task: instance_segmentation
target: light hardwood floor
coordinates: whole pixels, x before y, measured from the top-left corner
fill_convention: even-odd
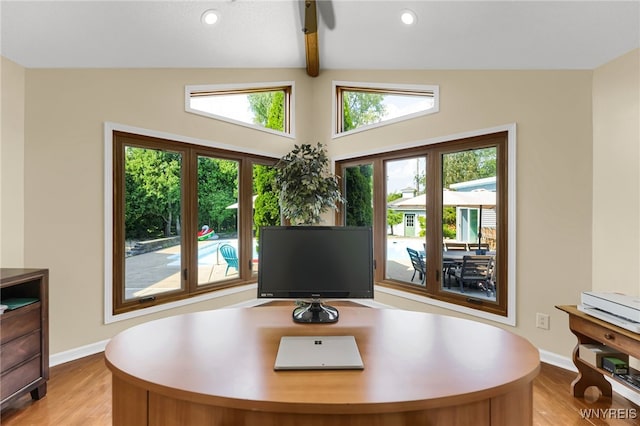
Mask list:
[[[32,401],[28,394],[1,412],[0,422],[1,426],[42,426],[46,425],[81,426],[96,426],[111,425],[111,375],[104,362],[104,355],[101,353],[51,368],[47,395],[39,401]],[[601,398],[593,403],[596,394],[591,394],[590,398],[582,399],[573,398],[569,392],[569,386],[576,374],[547,364],[542,364],[541,374],[534,380],[534,426],[574,426],[607,425],[616,426],[640,424],[640,408],[616,394],[613,399]],[[596,410],[590,412],[590,418],[584,418],[580,410]]]

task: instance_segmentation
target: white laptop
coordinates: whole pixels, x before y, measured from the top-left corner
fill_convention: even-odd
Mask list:
[[[354,336],[282,336],[280,343],[273,370],[309,370],[332,369],[364,369],[364,365],[359,352]]]

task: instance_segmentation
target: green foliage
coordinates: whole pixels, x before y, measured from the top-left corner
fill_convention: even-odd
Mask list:
[[[181,156],[177,153],[145,148],[127,147],[125,154],[125,238],[131,239],[167,237],[172,235],[179,234],[179,226],[181,190],[180,182],[181,164]]]
[[[180,224],[182,189],[182,159],[180,154],[154,149],[127,147],[125,153],[125,239],[136,240],[143,240],[180,235]],[[237,231],[237,209],[227,209],[228,206],[236,201],[238,196],[238,163],[234,161],[203,157],[198,157],[198,225],[208,225],[217,232],[226,231],[233,232]]]
[[[268,113],[273,97],[271,93],[267,92],[262,92],[248,95],[247,99],[248,99],[250,107],[254,114],[254,124],[260,125],[266,127],[267,122],[268,118]]]
[[[329,208],[337,208],[337,204],[344,202],[340,192],[337,177],[328,173],[328,158],[322,144],[318,143],[315,148],[308,144],[296,145],[292,151],[280,159],[276,166],[277,171],[275,180],[279,193],[279,197],[282,214],[294,224],[314,224],[319,223],[321,214]]]
[[[455,208],[454,211],[454,221],[453,225],[443,222],[443,238],[454,239],[456,235],[455,224]],[[424,216],[418,216],[418,221],[420,225],[420,229],[419,234],[420,237],[425,237],[427,229],[427,218]]]
[[[398,199],[402,198],[402,194],[398,192],[396,192],[387,195],[387,202],[389,203]]]
[[[343,91],[343,130],[346,131],[358,128],[364,125],[376,123],[380,121],[386,112],[386,108],[383,103],[384,95],[375,93],[351,91]]]
[[[456,221],[456,208],[453,206],[445,206],[443,209],[443,223],[445,223],[455,225]]]
[[[253,177],[254,193],[256,197],[254,204],[254,216],[255,236],[259,237],[259,230],[261,226],[267,226],[278,225],[280,222],[280,210],[277,191],[274,187],[276,171],[273,167],[261,165],[255,165],[253,171]],[[284,131],[285,120],[284,111],[284,92],[278,91],[276,92],[267,92],[251,94],[248,97],[250,107],[254,114],[254,119],[255,123],[274,130]]]
[[[393,232],[393,226],[400,224],[403,220],[403,213],[392,209],[387,209],[387,224],[390,228],[391,235]],[[387,195],[387,204],[398,199],[402,198],[402,194],[398,192]]]
[[[389,209],[387,211],[387,225],[390,226],[391,230],[391,234],[393,234],[393,226],[402,223],[403,219],[403,213],[395,210]]]
[[[453,225],[445,224],[443,222],[443,238],[448,239],[455,239],[456,237],[456,232],[455,225],[451,226]]]
[[[259,230],[261,226],[272,226],[280,224],[280,211],[277,192],[274,186],[275,183],[276,169],[269,166],[259,165],[255,165],[253,169],[253,176],[254,194],[257,194],[254,204],[254,216],[255,236],[259,237]]]
[[[419,236],[421,237],[425,237],[426,235],[426,217],[424,216],[418,216],[418,222],[420,226]]]
[[[359,165],[361,166],[349,167],[345,170],[346,206],[346,226],[373,226],[373,220],[372,190],[373,182],[373,169],[372,165]]]
[[[282,131],[284,130],[284,92],[274,92],[271,103],[268,110],[267,121],[266,127],[272,129]]]
[[[402,212],[396,211],[398,210],[387,209],[387,224],[391,229],[391,234],[393,234],[393,227],[402,223],[403,216]],[[387,203],[397,200],[403,197],[400,192],[392,192],[391,194],[387,194]]]
[[[489,177],[496,175],[496,148],[485,148],[451,153],[443,155],[443,187],[448,189],[451,184]]]
[[[251,94],[247,96],[251,109],[254,114],[254,124],[275,130],[284,131],[284,92],[280,91],[264,92]]]
[[[237,231],[237,209],[227,209],[228,206],[236,202],[238,198],[238,165],[236,161],[205,157],[198,157],[198,225],[207,225],[214,229],[216,233]]]
[[[443,222],[443,238],[452,239],[456,239],[456,208],[452,206],[445,206],[443,209],[443,214],[442,218]]]

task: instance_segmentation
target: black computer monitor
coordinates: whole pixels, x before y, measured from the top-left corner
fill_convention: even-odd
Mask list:
[[[280,298],[295,299],[303,301],[294,309],[293,318],[295,322],[334,322],[338,320],[338,310],[323,303],[321,299],[350,298],[374,298],[373,278],[374,268],[372,232],[371,227],[309,226],[276,226],[260,228],[259,244],[258,298]]]

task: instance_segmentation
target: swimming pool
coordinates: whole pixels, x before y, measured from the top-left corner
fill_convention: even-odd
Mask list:
[[[198,246],[198,266],[208,266],[220,263],[221,259],[218,254],[218,248],[223,245],[227,244],[235,248],[237,253],[238,247],[238,239],[230,239],[226,240],[217,240],[200,242]],[[167,256],[168,261],[167,266],[180,266],[180,252]],[[253,239],[253,258],[258,259],[257,246],[257,240]]]
[[[387,260],[400,261],[409,261],[408,253],[406,249],[411,248],[418,251],[424,251],[424,240],[421,238],[410,238],[388,237],[387,240]]]

